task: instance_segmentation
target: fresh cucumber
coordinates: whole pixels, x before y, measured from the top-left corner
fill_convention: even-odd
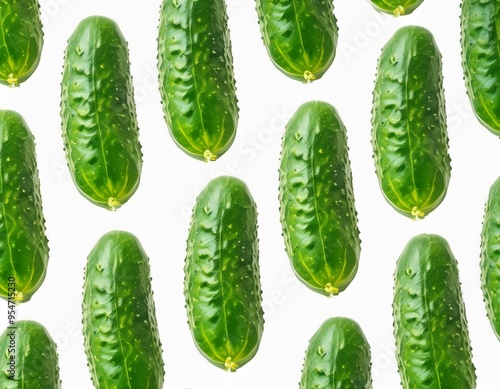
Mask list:
[[[257,221],[256,206],[246,185],[238,178],[223,176],[214,179],[205,187],[196,200],[187,245],[184,291],[189,325],[196,345],[204,357],[217,366],[232,372],[241,367],[253,358],[258,349],[263,331],[263,311],[261,305],[261,293],[258,258]]]
[[[226,8],[224,0],[164,0],[161,9],[158,42],[158,59],[159,81],[165,119],[173,139],[182,150],[193,158],[208,161],[214,161],[225,153],[231,145],[235,137],[238,119],[238,111],[230,38],[227,22]]]
[[[378,70],[373,95],[372,126],[372,140],[376,170],[380,185],[387,201],[399,212],[414,219],[423,218],[436,208],[445,198],[451,174],[450,158],[448,152],[448,142],[444,93],[442,81],[442,70],[441,55],[431,32],[420,26],[407,26],[399,29],[383,48],[378,64]]]
[[[132,234],[122,231],[111,231],[101,237],[89,254],[85,274],[83,305],[83,330],[85,349],[93,383],[96,388],[125,389],[135,389],[144,388],[159,389],[163,388],[164,372],[161,347],[155,311],[148,258],[138,239]]]
[[[374,8],[378,11],[396,16],[399,16],[411,14],[424,0],[369,0]]]
[[[396,341],[396,355],[402,384],[405,389],[442,388],[472,389],[476,387],[475,369],[473,364],[465,310],[461,294],[457,262],[446,240],[438,235],[421,234],[411,239],[399,258],[395,275],[395,282],[393,306],[394,330]]]
[[[13,111],[0,110],[0,117],[0,233],[0,297],[21,302],[28,302],[42,284],[45,278],[49,255],[48,241],[45,232],[45,222],[42,208],[39,177],[37,168],[34,137],[21,115]]]
[[[321,78],[334,61],[338,38],[338,32],[337,21],[333,12],[333,0],[282,0],[278,2],[273,0],[257,0],[256,5],[263,42],[274,65],[283,73],[293,79],[305,82],[309,82]]]
[[[68,164],[73,180],[83,196],[96,205],[112,210],[119,208],[134,194],[139,184],[142,165],[142,155],[138,135],[138,128],[128,54],[127,43],[116,23],[110,19],[100,16],[90,16],[81,21],[69,39],[64,62],[61,109],[63,136]]]
[[[353,279],[357,271],[360,253],[360,241],[355,207],[350,164],[348,153],[346,129],[334,107],[327,103],[319,101],[311,101],[300,106],[288,123],[283,138],[280,172],[280,199],[281,220],[286,249],[295,273],[304,284],[316,292],[331,296],[343,291]]]

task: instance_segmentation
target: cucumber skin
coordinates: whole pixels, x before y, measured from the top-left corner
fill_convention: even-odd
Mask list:
[[[490,189],[487,203],[485,209],[481,239],[481,285],[489,319],[498,339],[500,340],[500,244],[500,178],[493,183]]]
[[[332,0],[286,0],[278,2],[271,0],[257,0],[256,5],[263,42],[274,65],[283,73],[293,79],[304,82],[309,82],[322,77],[334,61],[338,38],[338,32],[337,21],[333,13],[334,9]]]
[[[69,39],[66,51],[63,74],[61,112],[64,144],[69,168],[74,182],[82,195],[94,204],[112,210],[119,208],[134,194],[139,184],[142,167],[142,155],[138,129],[128,55],[127,43],[115,22],[110,19],[99,16],[91,16],[81,21]]]
[[[461,32],[462,62],[468,95],[474,112],[480,123],[494,134],[500,137],[500,87],[500,54],[498,50],[498,31],[500,27],[500,0],[463,0],[461,7]]]
[[[411,239],[400,256],[395,274],[395,289],[393,305],[394,325],[394,332],[396,340],[396,356],[403,387],[415,389],[453,388],[470,389],[476,387],[475,369],[473,364],[464,305],[460,288],[457,262],[446,240],[440,236],[423,234]]]
[[[409,15],[417,8],[418,8],[424,0],[369,0],[373,7],[378,11],[384,13],[391,14],[395,16]]]
[[[299,389],[372,389],[371,368],[371,356],[370,347],[362,330],[358,324],[351,319],[342,317],[335,317],[326,320],[315,333],[311,339],[307,350]]]
[[[43,34],[39,3],[38,0],[0,0],[0,12],[1,28],[3,32],[0,36],[0,84],[12,86],[18,86],[29,78],[37,68],[40,60],[43,46]]]
[[[20,302],[27,302],[39,288],[45,279],[49,256],[48,240],[45,234],[45,222],[41,203],[40,184],[37,167],[34,137],[23,118],[17,112],[0,110],[0,197],[2,206],[0,210],[0,297],[8,300],[8,277],[15,277],[16,289],[16,300]]]
[[[148,258],[138,239],[132,234],[122,231],[111,231],[102,236],[96,244],[89,255],[85,273],[83,304],[83,326],[84,344],[93,383],[96,388],[122,389],[127,388],[163,388],[164,372],[161,347],[155,311]]]
[[[44,326],[37,322],[28,320],[22,320],[15,323],[16,330],[14,330],[9,327],[0,335],[0,361],[2,365],[2,370],[0,376],[0,387],[3,389],[61,389],[61,383],[59,375],[58,352],[57,354],[56,344]],[[15,380],[8,379],[9,359],[10,354],[8,350],[10,343],[10,338],[8,335],[10,331],[15,331],[15,358],[16,367]]]
[[[171,135],[178,147],[193,158],[206,161],[214,161],[225,153],[234,141],[239,116],[234,78],[230,36],[227,24],[226,6],[223,0],[204,1],[200,0],[164,0],[161,9],[158,42],[158,65],[160,90],[165,118]]]
[[[283,140],[279,179],[280,183],[279,197],[281,221],[286,250],[296,275],[306,286],[319,293],[329,296],[343,291],[353,279],[357,271],[361,248],[352,184],[352,178],[348,150],[346,130],[335,108],[327,103],[319,101],[311,101],[300,106],[287,124]]]
[[[261,304],[261,291],[258,258],[257,217],[256,206],[246,185],[239,179],[227,176],[222,176],[212,180],[198,196],[194,210],[187,245],[185,269],[184,291],[189,324],[196,346],[205,358],[217,367],[233,371],[250,361],[257,352],[262,335],[264,319]]]
[[[384,47],[378,63],[378,69],[373,96],[372,125],[372,141],[376,171],[382,191],[387,201],[399,212],[411,218],[423,218],[437,207],[443,200],[446,194],[451,174],[450,158],[448,152],[448,139],[446,123],[445,101],[442,83],[442,72],[441,55],[432,35],[428,30],[417,26],[408,26],[399,29]]]

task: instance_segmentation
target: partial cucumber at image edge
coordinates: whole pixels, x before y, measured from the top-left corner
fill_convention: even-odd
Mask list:
[[[250,361],[256,354],[262,337],[264,321],[263,315],[259,269],[259,262],[257,231],[257,212],[255,203],[245,183],[237,178],[226,176],[221,176],[210,181],[197,198],[194,208],[188,238],[185,265],[184,291],[189,325],[195,344],[202,355],[215,366],[230,371],[235,371]]]
[[[18,86],[25,81],[31,76],[38,66],[41,56],[43,44],[43,34],[40,10],[40,6],[37,0],[2,0],[0,8],[0,28],[3,32],[0,36],[0,84],[8,85],[13,87]]]
[[[18,302],[27,302],[40,287],[45,278],[49,257],[48,241],[45,232],[45,221],[42,207],[39,176],[37,167],[34,137],[21,115],[13,111],[0,110],[0,200],[1,204],[0,211],[0,298]]]
[[[398,260],[395,275],[394,298],[393,303],[394,333],[396,341],[396,355],[402,384],[404,389],[427,388],[451,388],[472,389],[476,388],[476,377],[473,363],[465,310],[460,285],[457,262],[446,240],[438,235],[421,234],[411,239],[404,249]]]
[[[486,203],[481,236],[481,285],[487,310],[488,317],[495,333],[500,341],[500,177],[492,185],[490,189],[488,199]]]
[[[280,218],[286,250],[293,269],[300,280],[311,289],[327,296],[335,295],[343,291],[352,281],[357,271],[361,248],[352,182],[352,176],[349,158],[346,129],[336,109],[328,103],[319,101],[311,101],[300,106],[296,111],[288,123],[283,137],[279,181]]]
[[[89,254],[85,271],[83,301],[82,305],[84,345],[93,384],[97,388],[141,388],[162,389],[164,379],[164,365],[153,296],[149,263],[148,257],[137,237],[125,231],[112,231],[102,235]]]
[[[160,12],[160,23],[158,33],[158,59],[159,85],[165,119],[173,139],[178,147],[193,158],[205,161],[215,161],[229,149],[235,138],[239,114],[237,103],[230,35],[227,23],[226,6],[224,0],[199,1],[195,0],[163,0]]]
[[[110,210],[114,210],[120,207],[130,199],[138,187],[142,168],[142,155],[139,137],[127,43],[118,26],[113,20],[100,16],[90,16],[80,22],[69,39],[65,55],[61,93],[61,110],[63,137],[67,161],[72,178],[80,193],[92,203]]]
[[[61,389],[61,383],[59,372],[58,354],[56,344],[44,326],[37,322],[28,320],[22,320],[7,328],[0,336],[0,361],[2,368],[0,376],[0,388],[5,389]],[[10,379],[12,372],[15,379]],[[11,364],[11,357],[12,355],[14,364]]]
[[[423,0],[369,0],[372,5],[377,11],[388,14],[391,14],[395,16],[399,16],[408,15],[412,13],[415,9],[419,7]]]
[[[500,53],[498,48],[499,44],[500,16],[500,0],[463,0],[461,7],[461,32],[462,64],[468,95],[474,112],[480,123],[494,134],[500,137]]]
[[[384,46],[379,60],[373,95],[372,122],[372,141],[376,171],[381,189],[386,199],[392,207],[405,216],[415,219],[422,219],[435,209],[444,199],[447,191],[451,174],[450,158],[448,152],[448,141],[442,71],[441,55],[431,32],[420,26],[407,26],[399,29]]]
[[[283,73],[292,79],[304,82],[311,82],[321,78],[330,67],[335,57],[338,38],[338,32],[337,21],[333,13],[334,9],[332,0],[286,0],[278,2],[271,0],[256,0],[256,6],[263,42],[274,65]]]
[[[372,389],[371,366],[371,354],[368,342],[360,326],[352,319],[341,317],[333,317],[325,321],[315,333],[311,339],[306,352],[300,385],[300,389],[324,388],[349,389]]]

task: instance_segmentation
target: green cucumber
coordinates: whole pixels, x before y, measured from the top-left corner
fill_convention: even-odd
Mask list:
[[[438,235],[421,234],[411,239],[399,258],[395,275],[395,282],[393,306],[394,330],[396,341],[396,354],[400,376],[404,389],[447,388],[472,389],[476,387],[475,369],[473,364],[465,310],[461,294],[457,262],[446,240]]]
[[[224,0],[163,0],[160,15],[158,42],[158,62],[160,93],[162,98],[164,115],[171,135],[178,147],[193,158],[208,161],[214,161],[228,150],[235,137],[239,113],[237,103],[230,38],[227,22],[226,6]]]
[[[49,255],[48,241],[45,232],[45,222],[43,214],[40,191],[40,185],[37,167],[34,137],[23,118],[17,112],[0,110],[0,200],[1,204],[0,211],[0,297],[6,299],[13,299],[19,302],[27,302],[42,284],[45,278]]]
[[[338,38],[338,32],[337,21],[333,12],[333,0],[282,0],[278,2],[274,0],[257,0],[256,5],[263,42],[273,63],[279,70],[290,78],[304,82],[309,82],[321,78],[334,61]]]
[[[300,389],[372,389],[371,368],[371,358],[370,347],[362,330],[358,324],[351,319],[342,317],[335,317],[326,320],[315,333],[311,339],[305,357],[300,385]]]
[[[280,183],[279,195],[282,227],[286,250],[296,275],[306,286],[319,293],[329,296],[342,292],[352,281],[357,271],[360,254],[360,241],[355,207],[350,164],[348,150],[346,129],[334,107],[325,102],[311,101],[300,106],[287,124],[283,140],[279,179]]]
[[[261,293],[258,258],[257,221],[256,206],[246,185],[238,178],[223,176],[212,180],[199,195],[193,210],[192,220],[187,243],[184,289],[189,324],[195,344],[204,357],[216,366],[229,371],[234,371],[250,361],[257,352],[263,332],[263,311],[261,305]]]
[[[498,48],[499,44],[500,16],[500,0],[463,0],[461,7],[461,32],[462,62],[468,95],[474,112],[480,123],[497,136],[500,136],[500,87],[500,52]]]
[[[41,56],[43,44],[43,34],[39,3],[38,0],[0,0],[0,84],[14,86],[18,86],[25,81],[31,76],[38,66]]]
[[[59,375],[58,355],[55,343],[45,327],[38,322],[26,320],[22,320],[7,328],[0,336],[0,362],[2,367],[0,373],[0,387],[3,389],[61,389],[61,381]]]
[[[73,179],[80,193],[94,204],[113,210],[124,204],[135,192],[139,184],[142,165],[142,157],[129,63],[127,43],[116,23],[108,18],[97,16],[91,16],[81,21],[69,39],[64,62],[61,109],[63,136],[68,164]]]
[[[155,311],[148,258],[138,239],[130,233],[122,231],[111,231],[101,237],[89,254],[85,274],[83,305],[83,326],[84,344],[93,383],[96,388],[124,389],[142,388],[161,389],[164,381],[164,371],[161,346]]]
[[[481,285],[487,309],[487,313],[492,326],[500,341],[500,177],[491,186],[485,209],[481,239]]]
[[[378,70],[373,95],[372,126],[372,140],[376,170],[380,185],[386,199],[396,210],[406,216],[417,219],[423,218],[437,207],[443,200],[446,194],[451,174],[450,158],[448,152],[448,142],[444,93],[442,81],[442,70],[441,55],[432,34],[421,26],[407,26],[399,29],[383,48],[378,64]]]
[[[378,11],[384,13],[391,14],[395,16],[399,16],[411,14],[416,8],[420,6],[423,0],[369,0],[373,7]]]

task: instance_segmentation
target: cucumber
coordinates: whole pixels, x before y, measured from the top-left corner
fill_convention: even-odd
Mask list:
[[[310,82],[321,78],[334,61],[338,38],[338,32],[337,21],[333,13],[334,9],[332,0],[282,0],[278,2],[274,0],[256,0],[256,5],[263,42],[274,65],[283,73],[292,79],[304,82]]]
[[[32,75],[38,66],[41,56],[43,45],[43,34],[39,3],[38,0],[0,0],[0,7],[0,55],[0,84],[9,85],[13,87],[18,86]]]
[[[481,285],[487,309],[487,313],[491,324],[500,341],[500,177],[491,186],[485,209],[481,239]]]
[[[460,287],[457,262],[446,240],[438,235],[421,234],[411,239],[399,258],[395,275],[395,282],[393,306],[394,330],[396,341],[396,355],[403,388],[451,388],[470,389],[476,387],[475,369],[473,364],[465,310]]]
[[[21,302],[28,302],[42,284],[45,278],[49,255],[48,241],[45,232],[45,222],[42,208],[39,177],[37,168],[34,137],[23,118],[17,113],[12,111],[0,110],[0,200],[1,204],[0,211],[0,297]]]
[[[373,7],[378,11],[384,13],[391,14],[395,16],[399,16],[411,14],[424,0],[369,0]]]
[[[423,218],[437,207],[443,200],[446,194],[451,174],[450,158],[448,152],[448,141],[442,73],[441,55],[432,34],[425,28],[417,26],[407,26],[399,29],[383,48],[379,61],[373,96],[372,125],[372,140],[376,170],[381,189],[387,201],[399,212],[406,216],[416,219]]]
[[[84,344],[93,383],[96,388],[124,389],[142,388],[161,389],[164,381],[164,371],[161,346],[155,311],[148,258],[138,239],[130,233],[123,231],[111,231],[102,236],[89,254],[85,274],[83,302],[83,326]]]
[[[222,176],[212,180],[199,195],[194,206],[191,225],[188,238],[185,265],[184,291],[189,325],[195,344],[203,356],[216,366],[229,371],[234,371],[250,361],[257,352],[263,332],[263,311],[261,305],[261,291],[258,260],[257,215],[256,206],[246,185],[239,179],[227,176]]]
[[[61,389],[61,381],[59,375],[58,355],[55,343],[45,327],[38,322],[27,320],[22,320],[7,328],[0,336],[0,361],[2,368],[0,374],[0,387],[3,389]]]
[[[325,321],[314,334],[310,341],[305,358],[300,385],[300,389],[372,389],[371,368],[371,358],[370,347],[360,326],[352,319],[341,317],[333,317]]]
[[[100,16],[91,16],[81,21],[69,39],[65,55],[63,75],[61,111],[63,136],[68,164],[73,180],[81,194],[94,204],[112,210],[119,208],[134,194],[139,184],[142,165],[142,158],[128,54],[127,43],[116,23],[110,19]]]
[[[500,30],[500,2],[496,0],[463,0],[461,7],[461,32],[462,62],[468,95],[474,112],[480,123],[497,136],[500,136],[500,87],[500,53],[498,49],[499,41],[498,31]]]
[[[224,0],[163,0],[160,15],[158,42],[158,59],[159,81],[165,119],[173,139],[179,148],[192,157],[199,160],[214,161],[226,152],[234,141],[239,116],[237,102],[230,37],[227,22],[226,6]]]
[[[346,129],[334,107],[323,101],[310,101],[300,106],[287,124],[283,138],[279,182],[280,217],[286,249],[293,269],[298,277],[306,286],[319,293],[329,296],[342,292],[350,283],[357,272],[360,253],[360,241],[355,207],[350,164],[348,153]]]

